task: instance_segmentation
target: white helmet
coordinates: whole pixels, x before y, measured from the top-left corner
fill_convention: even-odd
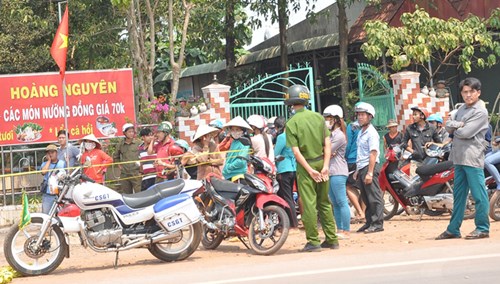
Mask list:
[[[131,123],[125,123],[122,127],[122,132],[124,133],[130,128],[134,128],[135,126]]]
[[[259,129],[262,129],[266,127],[267,125],[267,123],[264,117],[260,115],[252,115],[247,118],[248,125],[253,126]]]
[[[342,108],[338,105],[331,105],[327,107],[326,107],[323,112],[323,116],[327,117],[328,116],[338,116],[341,118],[343,118],[343,112]]]
[[[277,117],[276,116],[272,116],[274,117],[269,118],[267,122],[268,126],[273,126],[275,121]]]
[[[373,118],[375,118],[375,111],[374,107],[370,104],[365,102],[360,102],[356,104],[355,108],[355,112],[357,113],[361,112],[365,112],[372,115]]]

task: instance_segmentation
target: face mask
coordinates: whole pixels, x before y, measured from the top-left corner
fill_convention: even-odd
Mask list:
[[[295,109],[292,107],[290,107],[290,114],[293,115],[296,113]]]
[[[325,126],[330,130],[331,130],[333,126],[331,121],[325,121]]]
[[[237,131],[231,131],[231,135],[233,138],[234,139],[238,139],[242,137],[243,135],[243,131],[239,130],[235,130]]]
[[[94,150],[92,149],[96,148],[96,143],[94,142],[85,142],[84,145],[85,149],[89,151]]]

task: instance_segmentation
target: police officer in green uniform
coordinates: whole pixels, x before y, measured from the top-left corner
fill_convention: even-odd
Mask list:
[[[287,146],[291,147],[297,161],[297,178],[298,188],[303,204],[303,210],[302,219],[306,233],[307,243],[301,252],[312,252],[319,251],[323,248],[338,249],[339,245],[336,233],[336,227],[328,194],[329,184],[329,163],[331,152],[329,133],[322,116],[305,108],[310,97],[310,91],[304,85],[293,85],[288,90],[284,103],[292,108],[295,115],[286,123],[287,135],[286,140]],[[320,244],[319,234],[317,228],[317,220],[318,214],[326,239]]]

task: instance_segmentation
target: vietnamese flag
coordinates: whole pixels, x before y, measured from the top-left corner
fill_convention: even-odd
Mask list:
[[[61,77],[65,77],[64,76],[66,69],[66,63],[68,44],[68,36],[69,32],[68,31],[69,27],[68,20],[68,6],[66,5],[65,11],[58,28],[50,50],[50,52],[57,65],[59,66],[60,70]]]

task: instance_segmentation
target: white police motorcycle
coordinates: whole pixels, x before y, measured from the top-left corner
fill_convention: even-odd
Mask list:
[[[82,173],[82,168],[77,168],[70,174],[51,175],[49,186],[57,192],[57,200],[50,210],[49,214],[31,213],[31,223],[21,230],[17,224],[13,225],[5,238],[4,253],[9,264],[17,271],[26,276],[48,274],[57,268],[65,257],[69,257],[69,233],[77,233],[83,246],[88,247],[97,252],[116,252],[115,268],[118,260],[118,252],[135,248],[146,248],[157,258],[164,261],[179,261],[188,257],[198,248],[202,235],[202,216],[192,198],[194,192],[203,188],[201,181],[178,179],[157,184],[145,191],[129,195],[122,195],[102,185],[95,183]]]

